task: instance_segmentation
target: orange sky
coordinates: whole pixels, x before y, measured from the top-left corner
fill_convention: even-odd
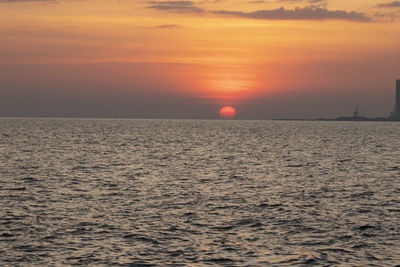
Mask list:
[[[313,93],[335,95],[339,98],[364,94],[367,98],[358,100],[354,97],[350,97],[351,101],[365,102],[365,112],[374,115],[382,115],[391,110],[394,79],[400,78],[400,2],[368,0],[321,0],[277,1],[205,0],[190,1],[66,0],[0,0],[0,62],[2,66],[0,74],[0,92],[4,95],[34,95],[38,93],[60,95],[76,90],[65,85],[72,79],[86,85],[81,90],[88,94],[133,95],[137,94],[151,96],[155,94],[177,96],[200,99],[216,105],[246,105],[264,99],[278,98],[285,102],[284,95],[309,95]],[[39,81],[35,69],[22,71],[14,66],[44,66],[48,65],[83,66],[112,63],[103,76],[97,76],[95,67],[89,68],[80,76],[67,67]],[[329,116],[338,115],[332,110],[319,110],[315,107],[315,112],[297,110],[287,115],[314,116],[324,113]],[[374,106],[370,100],[380,94],[388,104]],[[56,89],[57,81],[64,84]],[[13,112],[3,110],[7,115]]]

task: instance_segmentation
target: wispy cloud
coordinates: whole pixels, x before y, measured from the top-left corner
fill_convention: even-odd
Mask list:
[[[205,11],[202,8],[196,7],[194,2],[190,1],[151,1],[147,7],[148,8],[167,11],[188,12],[201,12]]]
[[[266,3],[266,1],[262,0],[255,0],[253,1],[249,1],[250,4],[259,4]]]
[[[226,10],[205,10],[202,8],[198,7],[194,1],[150,1],[148,8],[157,9],[157,10],[178,12],[185,13],[208,13],[220,15],[245,18],[269,20],[343,20],[363,22],[371,21],[371,18],[363,13],[353,11],[337,10],[330,10],[323,6],[317,5],[318,6],[313,5],[307,6],[302,8],[298,7],[294,9],[286,9],[283,7],[277,9],[265,10],[260,10],[249,12]],[[303,1],[315,4],[324,4],[326,0],[275,0],[272,2],[298,2]],[[268,2],[262,0],[255,0],[251,1],[254,3]]]
[[[394,2],[382,3],[377,5],[377,7],[384,8],[400,8],[400,1],[392,1]]]
[[[325,0],[252,0],[248,2],[251,3],[255,4],[270,3],[296,3],[305,2],[313,4],[317,4],[324,3],[327,1]]]
[[[325,8],[317,7],[309,6],[311,7],[297,8],[290,10],[283,7],[278,9],[268,10],[260,10],[252,12],[230,11],[225,10],[213,11],[214,14],[224,15],[238,17],[257,19],[272,20],[325,20],[330,19],[355,21],[366,22],[371,21],[371,19],[363,13],[353,12],[355,11],[349,12],[342,10],[329,10]]]
[[[172,28],[176,28],[180,27],[179,25],[175,24],[166,24],[162,25],[159,25],[154,28],[158,28],[163,29]]]
[[[56,3],[59,1],[55,0],[0,0],[0,3],[17,3],[32,2],[36,2],[40,3],[38,2],[45,3]]]

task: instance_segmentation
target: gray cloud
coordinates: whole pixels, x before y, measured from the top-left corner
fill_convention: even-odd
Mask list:
[[[325,0],[271,0],[253,0],[248,2],[253,4],[270,3],[294,3],[307,2],[313,4],[324,3],[327,1]]]
[[[400,1],[393,1],[395,2],[384,3],[378,4],[377,7],[384,8],[400,8]]]
[[[165,29],[168,28],[176,28],[180,27],[179,25],[175,24],[166,24],[162,25],[159,25],[155,27],[158,28]]]
[[[282,7],[278,9],[270,10],[260,10],[252,12],[230,11],[225,10],[213,11],[215,14],[239,17],[256,19],[273,20],[312,20],[339,19],[343,20],[367,22],[372,20],[364,14],[352,11],[353,12],[349,12],[342,10],[329,10],[325,8],[309,6],[309,7],[300,8],[296,8],[292,10],[289,10]]]
[[[224,10],[207,11],[195,5],[195,2],[191,1],[148,1],[149,5],[148,8],[164,11],[168,11],[188,13],[198,13],[207,12],[215,14],[222,15],[246,18],[270,20],[312,20],[339,19],[343,20],[364,22],[371,21],[371,19],[363,13],[355,12],[354,11],[348,12],[344,10],[329,10],[322,6],[310,6],[302,8],[298,7],[294,9],[286,9],[282,7],[278,9],[266,10],[259,10],[252,12],[248,12]],[[40,2],[57,3],[57,0],[0,0],[0,3],[36,2]],[[276,0],[273,2],[299,2],[304,1],[315,4],[320,3],[325,3],[325,0]],[[400,7],[400,1],[393,1],[395,2],[377,5],[380,7]],[[178,25],[160,25],[159,28],[170,28],[175,27]],[[253,3],[268,2],[261,0],[254,0]]]
[[[388,20],[388,21],[392,21],[396,20],[399,16],[399,15],[392,12],[390,13],[385,13],[377,12],[373,15],[378,18],[383,19],[383,21]]]
[[[152,4],[146,8],[148,8],[167,11],[190,12],[203,12],[204,10],[194,5],[195,3],[191,1],[151,1],[150,4]]]
[[[195,6],[195,2],[189,1],[151,1],[151,5],[147,7],[150,8],[166,11],[191,12],[207,12],[215,14],[222,15],[246,18],[270,20],[323,20],[330,19],[354,21],[365,22],[371,21],[371,18],[362,13],[352,11],[350,12],[343,10],[329,10],[322,6],[309,6],[302,8],[298,7],[292,10],[282,7],[278,9],[268,10],[259,10],[252,12],[248,12],[224,10],[207,11],[199,7]],[[325,0],[307,0],[307,2],[318,3],[325,3]],[[280,1],[303,1],[301,0],[277,0]]]
[[[255,0],[253,1],[249,1],[249,3],[253,4],[257,4],[266,3],[266,1],[262,0]]]
[[[17,3],[32,2],[36,2],[40,3],[38,2],[45,3],[56,3],[59,1],[55,0],[0,0],[0,4],[3,3]]]

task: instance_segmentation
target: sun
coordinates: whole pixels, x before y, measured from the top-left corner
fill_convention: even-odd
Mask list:
[[[235,117],[236,116],[236,112],[234,108],[231,106],[225,106],[221,108],[219,112],[220,116],[225,119],[231,119]]]

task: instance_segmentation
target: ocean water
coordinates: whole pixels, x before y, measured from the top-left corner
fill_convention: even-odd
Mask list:
[[[0,266],[7,266],[214,266],[395,266],[400,264],[400,124],[385,122],[319,122],[155,120],[83,119],[22,119],[0,119]]]

